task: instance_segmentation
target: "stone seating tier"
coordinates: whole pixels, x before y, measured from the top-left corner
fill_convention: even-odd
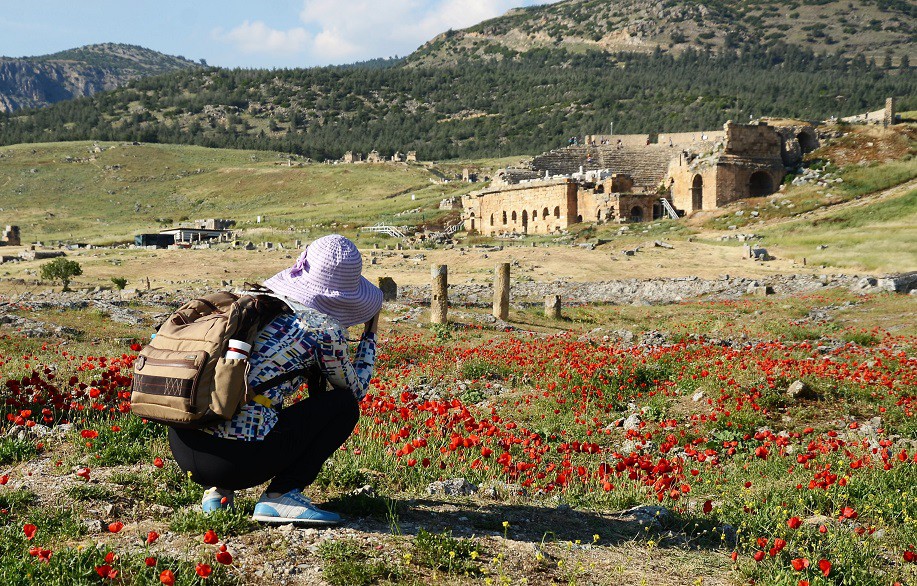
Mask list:
[[[643,147],[632,147],[618,148],[614,144],[601,146],[574,146],[550,151],[535,157],[531,166],[543,176],[546,171],[553,175],[571,175],[579,172],[581,166],[585,172],[610,168],[612,173],[619,173],[629,176],[634,182],[634,190],[638,192],[653,192],[665,177],[670,161],[679,155],[680,151],[666,146],[650,145]]]

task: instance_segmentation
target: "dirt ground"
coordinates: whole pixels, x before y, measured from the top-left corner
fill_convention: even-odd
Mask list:
[[[739,247],[686,241],[673,242],[674,249],[658,248],[650,240],[642,243],[634,256],[624,256],[623,251],[634,246],[611,243],[589,250],[574,246],[533,247],[510,244],[498,251],[473,248],[442,250],[364,250],[364,275],[372,282],[383,276],[391,276],[398,284],[413,285],[430,283],[430,265],[445,264],[449,266],[449,283],[456,284],[491,280],[496,264],[507,262],[517,263],[512,269],[513,277],[545,282],[560,280],[591,282],[616,279],[695,276],[702,278],[715,278],[723,274],[751,277],[762,277],[784,273],[824,273],[820,267],[805,267],[789,259],[777,259],[763,263],[741,259]],[[207,282],[210,286],[219,286],[222,280],[232,280],[234,285],[247,281],[259,281],[293,264],[299,250],[261,250],[247,251],[239,249],[157,250],[92,249],[69,252],[68,256],[81,264],[84,274],[73,281],[72,287],[111,286],[111,277],[128,278],[128,288],[145,288],[148,277],[152,288],[181,289],[184,284]],[[0,291],[9,292],[22,289],[24,285],[10,279],[22,278],[33,284],[45,260],[0,265]],[[15,255],[21,249],[11,248],[4,249]]]

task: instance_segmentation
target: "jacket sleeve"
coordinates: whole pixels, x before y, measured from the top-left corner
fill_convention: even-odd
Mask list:
[[[376,351],[376,334],[368,333],[362,336],[358,345],[355,357],[351,360],[344,331],[337,328],[322,335],[318,343],[319,357],[319,362],[322,372],[335,389],[349,391],[360,401],[366,394],[370,380],[373,375]]]

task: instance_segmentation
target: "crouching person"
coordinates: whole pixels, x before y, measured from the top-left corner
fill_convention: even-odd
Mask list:
[[[338,514],[316,508],[301,491],[314,482],[323,464],[350,436],[359,418],[359,402],[364,397],[374,368],[377,324],[383,293],[361,276],[362,259],[354,243],[342,236],[332,235],[318,239],[306,247],[296,263],[267,280],[264,285],[289,305],[294,312],[281,314],[261,330],[251,348],[249,382],[251,388],[280,375],[316,366],[330,385],[309,389],[309,397],[284,407],[284,400],[297,393],[307,377],[297,375],[253,398],[231,420],[200,429],[169,429],[169,442],[177,465],[199,484],[210,487],[204,494],[201,507],[205,513],[233,505],[234,491],[269,483],[254,510],[254,520],[269,523],[290,523],[335,524],[341,520]],[[350,360],[345,328],[363,323],[364,327],[354,359]]]

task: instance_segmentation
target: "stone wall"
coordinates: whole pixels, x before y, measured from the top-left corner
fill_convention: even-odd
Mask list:
[[[12,225],[7,225],[0,236],[0,245],[19,246],[21,245],[20,226]]]
[[[714,143],[725,140],[725,131],[721,130],[711,130],[709,131],[704,131],[677,133],[659,133],[657,143],[663,146],[671,146],[679,148],[692,147],[701,149],[712,148]]]
[[[596,134],[592,135],[586,135],[584,141],[584,145],[608,145],[615,146],[619,144],[625,147],[636,147],[648,145],[651,138],[649,134],[608,135],[601,134]]]
[[[628,176],[616,174],[599,181],[589,182],[571,179],[547,180],[483,190],[466,195],[462,200],[464,226],[466,230],[475,230],[484,235],[517,234],[544,234],[560,231],[575,223],[586,222],[606,223],[613,222],[647,221],[663,216],[662,208],[657,194],[632,194],[633,182]]]
[[[763,122],[755,125],[745,125],[735,124],[730,121],[725,124],[726,140],[724,154],[738,156],[749,159],[763,158],[769,160],[779,156],[782,146],[780,137],[773,127]]]
[[[578,184],[572,178],[507,186],[496,189],[487,189],[463,196],[465,230],[475,230],[484,235],[495,235],[516,233],[545,234],[565,229],[577,221],[577,200]]]

